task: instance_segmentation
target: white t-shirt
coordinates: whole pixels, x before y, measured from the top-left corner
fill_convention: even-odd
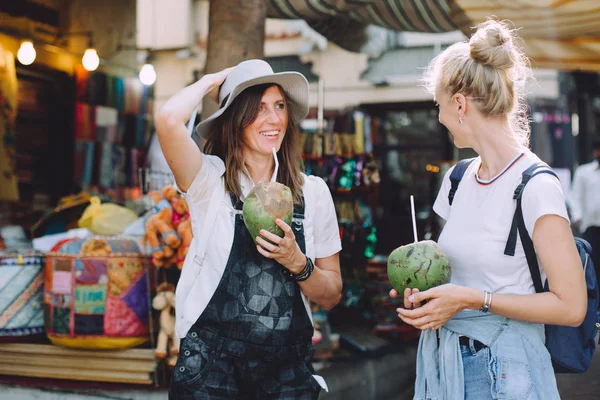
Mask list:
[[[473,161],[466,171],[457,190],[451,207],[448,201],[448,193],[451,186],[449,177],[454,167],[447,172],[434,205],[434,211],[447,221],[437,242],[449,258],[452,273],[451,278],[452,283],[494,293],[515,294],[527,294],[536,293],[520,239],[518,238],[514,256],[506,256],[504,252],[517,202],[513,198],[514,191],[521,181],[522,172],[540,159],[534,154],[527,151],[520,159],[488,184],[479,182],[476,174],[482,162],[479,157]],[[544,215],[554,214],[569,220],[560,181],[548,174],[539,174],[528,182],[523,192],[522,207],[526,227],[531,237],[537,220]],[[540,264],[543,282],[545,280],[544,267]]]
[[[189,205],[194,238],[184,262],[181,276],[177,286],[176,309],[176,330],[179,337],[183,338],[202,313],[216,290],[225,269],[233,242],[236,214],[229,195],[225,193],[224,182],[225,165],[219,157],[203,154],[203,165],[184,197]],[[331,256],[342,250],[336,213],[331,194],[325,182],[319,177],[304,175],[303,193],[305,201],[305,218],[303,222],[307,256],[314,260]],[[215,222],[209,237],[203,262],[198,260],[203,256],[195,257],[199,246],[195,241],[202,236],[207,214],[213,212],[217,213]],[[241,186],[243,199],[254,186],[252,180],[241,174]],[[219,194],[220,200],[215,210],[208,210],[212,194]],[[310,316],[310,311],[307,299],[303,296],[304,301]]]

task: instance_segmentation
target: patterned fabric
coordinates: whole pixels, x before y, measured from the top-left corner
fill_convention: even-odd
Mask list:
[[[256,250],[253,239],[244,224],[241,212],[243,203],[232,195],[232,202],[238,212],[235,217],[235,234],[228,262],[218,287],[206,309],[189,331],[182,344],[172,378],[169,398],[174,399],[196,399],[237,398],[242,394],[245,399],[317,399],[320,391],[320,386],[312,376],[311,357],[313,327],[302,300],[298,283],[285,277],[280,264],[273,260],[265,258]],[[303,224],[297,219],[292,224],[300,250],[305,252],[305,245]],[[295,218],[303,218],[303,207],[296,207]]]
[[[246,342],[220,338],[214,332],[203,330],[198,331],[190,331],[180,346],[180,356],[174,370],[168,399],[184,400],[223,399],[246,399],[317,400],[321,389],[317,381],[312,377],[313,370],[310,362],[312,354],[311,345],[272,346],[255,346]]]
[[[87,96],[89,73],[81,64],[75,66],[74,72],[76,91],[76,101],[81,102],[87,102],[88,99]]]
[[[75,171],[74,180],[80,184],[83,188],[87,188],[92,182],[93,164],[95,143],[92,141],[75,139]]]
[[[196,324],[220,331],[229,338],[246,341],[251,343],[278,346],[301,342],[310,342],[313,334],[313,328],[301,298],[299,284],[285,277],[281,265],[274,260],[265,258],[257,251],[252,238],[244,223],[241,213],[243,202],[232,198],[233,203],[238,211],[235,218],[235,235],[227,266],[215,294]],[[300,222],[293,223],[295,235],[301,251],[305,252],[303,227]]]
[[[42,334],[44,325],[43,310],[43,257],[39,255],[0,254],[0,337],[15,337]]]
[[[131,257],[137,258],[141,252],[141,251],[137,243],[131,240],[115,239],[101,238],[103,239],[80,239],[82,240],[75,239],[65,242],[57,249],[52,253],[71,255],[91,256],[100,255],[108,255],[118,253],[126,253],[131,254]],[[92,250],[92,245],[96,246]],[[99,252],[97,254],[92,252]]]
[[[86,104],[81,102],[77,102],[75,106],[75,138],[82,140],[94,140],[95,138],[96,127],[95,118],[96,115],[95,106],[90,106]]]
[[[47,257],[46,274],[45,303],[50,321],[47,325],[49,339],[64,338],[76,338],[83,336],[90,339],[145,337],[148,333],[148,315],[149,309],[147,260],[139,254],[139,246],[133,241],[122,239],[88,238],[71,240],[64,243]]]

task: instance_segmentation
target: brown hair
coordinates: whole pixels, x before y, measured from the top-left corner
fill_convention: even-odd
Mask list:
[[[424,77],[425,86],[434,95],[436,87],[452,96],[459,93],[474,100],[476,108],[485,116],[506,116],[510,121],[515,141],[528,148],[530,128],[527,114],[526,95],[526,83],[533,75],[527,58],[514,42],[518,37],[506,22],[489,19],[476,26],[476,31],[468,42],[461,42],[453,44],[432,60]]]
[[[239,95],[228,108],[216,121],[215,130],[207,141],[204,147],[204,153],[219,156],[225,163],[226,168],[225,179],[225,187],[227,191],[241,198],[240,172],[245,172],[242,149],[243,149],[242,135],[244,128],[253,123],[258,115],[262,98],[266,90],[273,86],[277,86],[284,98],[288,112],[288,123],[283,141],[278,154],[279,167],[276,181],[290,187],[296,205],[301,203],[304,180],[302,173],[304,168],[301,156],[300,141],[300,134],[297,122],[289,111],[290,99],[279,85],[268,83],[247,88]]]

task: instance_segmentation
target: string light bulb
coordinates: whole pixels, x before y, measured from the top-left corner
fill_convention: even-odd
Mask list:
[[[31,41],[23,41],[17,53],[17,58],[21,64],[25,65],[29,65],[33,63],[36,57],[36,51]]]
[[[85,69],[90,72],[95,70],[98,68],[100,60],[96,51],[94,48],[89,48],[87,49],[86,49],[82,58],[82,63]]]
[[[139,78],[142,83],[147,86],[153,85],[156,80],[156,73],[153,65],[148,63],[147,63],[142,66],[142,67],[139,73]]]

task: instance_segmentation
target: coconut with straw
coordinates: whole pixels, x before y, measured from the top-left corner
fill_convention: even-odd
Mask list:
[[[448,258],[442,251],[436,242],[430,240],[418,241],[414,204],[414,197],[410,195],[414,242],[397,248],[389,255],[387,264],[388,276],[391,284],[398,293],[403,294],[406,288],[415,289],[422,291],[450,282],[451,270]]]
[[[286,224],[291,225],[293,214],[293,197],[290,188],[278,182],[264,181],[257,184],[250,192],[246,198],[243,205],[243,217],[245,225],[256,244],[256,237],[260,235],[260,230],[263,229],[280,237],[284,237],[284,231],[274,222],[278,219],[283,220]],[[279,164],[275,148],[272,148],[275,162],[275,169],[274,176],[277,177]]]

